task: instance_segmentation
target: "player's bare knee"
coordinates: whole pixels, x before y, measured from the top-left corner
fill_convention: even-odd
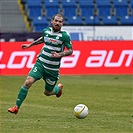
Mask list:
[[[46,96],[50,96],[51,94],[51,93],[44,91],[44,93]]]
[[[45,89],[44,92],[44,93],[46,96],[50,96],[53,95],[53,91],[51,92],[50,92]]]
[[[30,88],[32,85],[34,81],[35,80],[31,77],[27,77],[24,83],[24,86],[28,88]]]

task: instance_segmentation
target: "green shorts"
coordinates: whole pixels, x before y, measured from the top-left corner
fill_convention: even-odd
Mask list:
[[[41,79],[42,78],[45,82],[45,89],[50,92],[52,91],[58,80],[58,76],[56,77],[49,73],[49,71],[42,66],[41,62],[37,61],[34,66],[30,71],[28,75],[29,76],[33,77],[35,80],[36,81]]]

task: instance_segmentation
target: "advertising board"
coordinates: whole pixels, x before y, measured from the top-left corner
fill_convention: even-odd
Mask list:
[[[128,40],[133,40],[133,27],[131,26],[63,26],[63,28],[62,29],[67,31],[70,34],[72,42],[73,41],[106,41],[119,40],[123,41]],[[27,42],[33,41],[39,38],[42,34],[42,32],[29,33],[25,33],[21,32],[23,33],[0,33],[0,42],[14,42],[29,41]]]
[[[74,39],[75,41],[77,37],[77,40],[84,41],[82,40],[86,41],[90,41],[94,40],[99,41],[104,40],[102,41],[121,40],[133,40],[132,34],[133,36],[132,29],[133,27],[131,26],[64,26],[63,29],[67,31],[68,31],[68,32],[72,37],[73,40],[75,34],[75,39]]]
[[[63,75],[79,75],[100,74],[133,74],[133,42],[131,41],[73,41],[73,54],[70,56],[63,57],[61,61],[61,67],[60,74]],[[0,44],[0,75],[27,75],[30,70],[33,66],[36,60],[36,58],[43,45],[43,44],[37,45],[39,46],[34,46],[28,49],[22,50],[21,48],[21,44],[24,43],[30,43],[28,42],[4,42]]]

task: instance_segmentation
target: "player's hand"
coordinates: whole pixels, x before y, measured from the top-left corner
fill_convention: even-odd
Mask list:
[[[25,49],[30,47],[30,44],[23,44],[21,45],[22,49]]]
[[[55,52],[51,52],[53,58],[61,58],[61,55],[59,53]]]

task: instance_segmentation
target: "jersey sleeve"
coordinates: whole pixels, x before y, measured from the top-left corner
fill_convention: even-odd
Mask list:
[[[43,29],[42,34],[43,39],[45,34],[46,29],[47,28]]]
[[[63,41],[64,47],[65,45],[68,49],[72,48],[72,43],[70,37],[70,35],[66,32],[65,31],[63,38],[64,36],[64,43]]]

